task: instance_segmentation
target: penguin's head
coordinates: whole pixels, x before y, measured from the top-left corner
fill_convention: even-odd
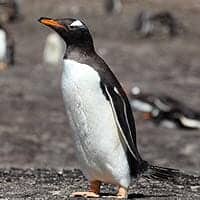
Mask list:
[[[59,34],[63,39],[66,42],[67,46],[73,45],[76,46],[93,46],[93,43],[92,38],[88,29],[86,25],[81,21],[77,19],[69,18],[59,19],[55,19],[43,17],[41,17],[38,21],[43,24],[51,28]]]

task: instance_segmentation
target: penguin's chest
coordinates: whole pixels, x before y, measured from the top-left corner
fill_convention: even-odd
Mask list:
[[[124,149],[120,141],[117,125],[116,125],[112,109],[109,102],[104,96],[100,86],[100,77],[96,71],[87,65],[68,60],[65,63],[62,81],[62,89],[66,108],[74,134],[74,138],[76,143],[77,153],[82,169],[89,178],[93,179],[101,177],[104,179],[105,173],[107,179],[113,179],[114,173],[124,173],[128,174],[128,166]],[[113,182],[115,180],[107,180]]]

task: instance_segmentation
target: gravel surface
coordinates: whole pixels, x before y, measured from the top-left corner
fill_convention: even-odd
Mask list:
[[[9,170],[3,169],[0,170],[0,198],[3,199],[71,199],[85,199],[83,198],[70,198],[69,196],[72,192],[77,191],[87,191],[87,182],[84,178],[80,170],[62,170],[58,171],[51,169],[27,169],[25,170],[13,168]],[[187,200],[192,199],[200,199],[200,177],[191,176],[183,174],[177,178],[174,183],[167,181],[163,182],[152,180],[147,180],[142,177],[136,182],[131,185],[129,189],[129,194],[128,199],[183,199]],[[110,185],[103,185],[101,189],[101,198],[97,199],[115,199],[114,196],[116,193],[116,188]]]

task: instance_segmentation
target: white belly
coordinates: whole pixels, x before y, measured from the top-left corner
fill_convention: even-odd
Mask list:
[[[61,63],[64,52],[64,45],[62,40],[58,34],[56,33],[52,33],[50,34],[49,34],[46,40],[44,51],[44,61],[47,63],[54,65]]]
[[[5,31],[0,29],[0,63],[2,61],[6,61],[4,60],[6,57],[6,35]]]
[[[81,64],[71,60],[65,60],[64,65],[64,70],[62,80],[62,89],[66,108],[70,121],[75,139],[78,158],[83,171],[89,180],[99,180],[110,183],[116,184],[120,184],[126,187],[129,185],[130,181],[129,168],[124,149],[120,141],[118,131],[110,104],[104,96],[100,87],[100,79],[96,71],[87,65]]]

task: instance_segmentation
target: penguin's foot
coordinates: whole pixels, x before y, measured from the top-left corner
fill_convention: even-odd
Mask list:
[[[8,67],[7,64],[6,64],[2,62],[0,62],[0,71],[2,71],[6,69]]]
[[[99,196],[99,194],[93,192],[87,191],[89,192],[75,192],[70,195],[70,197],[81,197],[94,198],[98,198]]]
[[[90,188],[88,192],[75,192],[70,195],[70,197],[79,197],[81,196],[91,198],[98,198],[99,196],[101,182],[99,181],[91,181],[90,184]]]
[[[128,195],[128,193],[127,188],[121,187],[120,186],[117,194],[117,198],[120,199],[127,199]]]
[[[143,119],[146,120],[150,120],[152,118],[150,113],[146,112],[143,114]]]

